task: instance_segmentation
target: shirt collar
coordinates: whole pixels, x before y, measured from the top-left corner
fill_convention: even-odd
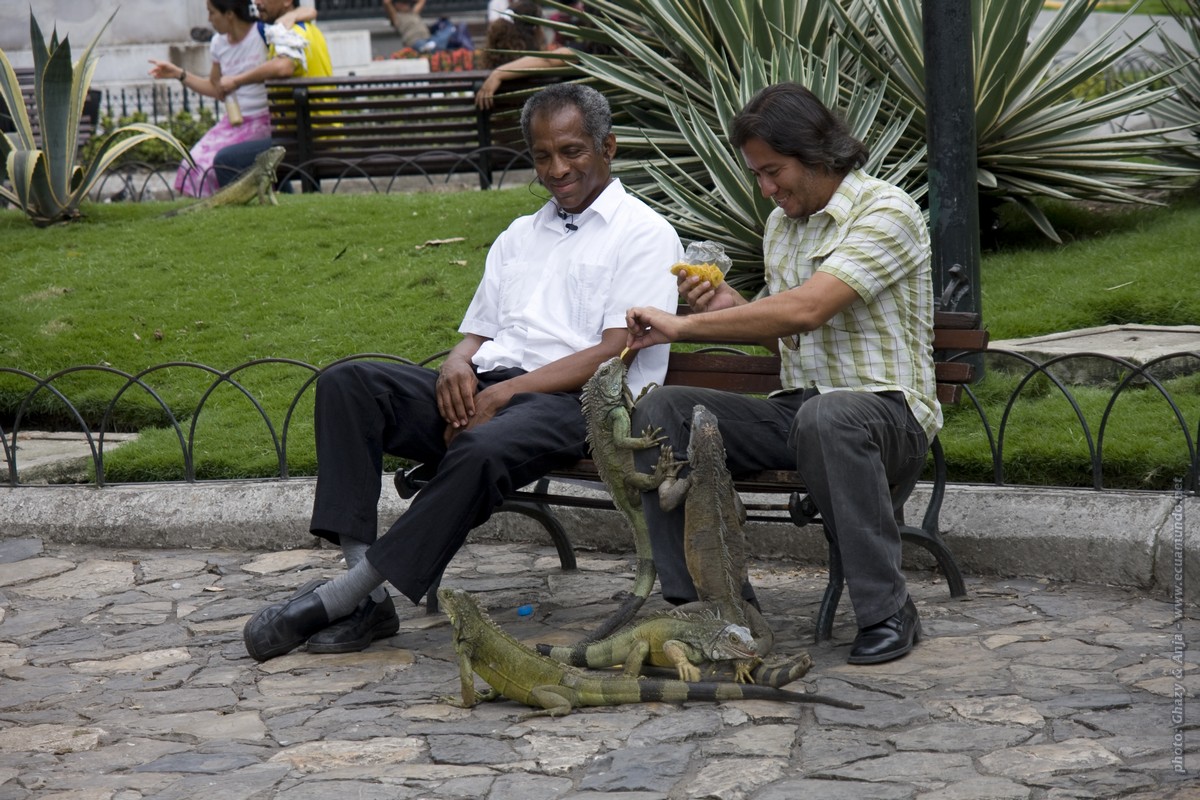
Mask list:
[[[578,224],[594,212],[610,223],[614,215],[618,210],[626,194],[620,179],[614,177],[604,189],[584,211],[579,214],[574,215],[574,223]],[[552,198],[539,212],[539,225],[561,226],[562,222],[557,205]]]
[[[850,217],[864,186],[866,176],[862,169],[854,169],[844,177],[833,194],[825,207],[812,216],[827,214],[839,226],[843,225]]]

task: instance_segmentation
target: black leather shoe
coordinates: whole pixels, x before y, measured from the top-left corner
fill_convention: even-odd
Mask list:
[[[395,635],[399,628],[399,619],[392,599],[389,594],[382,602],[377,603],[368,596],[351,615],[323,629],[310,637],[307,642],[307,650],[311,653],[346,653],[364,650],[375,640]]]
[[[261,662],[287,653],[304,643],[310,636],[328,626],[329,620],[323,604],[315,590],[324,581],[313,581],[300,588],[288,601],[270,605],[255,613],[245,625],[243,633],[244,642],[249,656]]]
[[[875,664],[893,660],[910,652],[921,635],[920,618],[910,596],[897,613],[877,624],[860,629],[848,658],[849,664]]]

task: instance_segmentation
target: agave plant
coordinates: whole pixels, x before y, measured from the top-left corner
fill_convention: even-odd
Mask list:
[[[6,55],[0,50],[0,96],[8,108],[16,130],[0,134],[0,197],[22,209],[35,225],[42,226],[79,218],[79,202],[104,173],[123,153],[150,139],[161,139],[190,161],[187,151],[171,134],[156,126],[143,123],[130,124],[107,134],[85,165],[77,164],[79,120],[95,69],[97,57],[93,48],[112,19],[111,15],[76,63],[71,62],[71,49],[66,37],[60,42],[55,28],[48,46],[32,13],[30,23],[34,65],[34,87],[41,142],[36,141],[18,80]]]
[[[1200,61],[1196,58],[1200,50],[1200,0],[1181,0],[1181,4],[1169,6],[1172,15],[1188,34],[1191,42],[1191,51],[1160,31],[1159,36],[1164,52],[1156,58],[1160,69],[1171,71],[1167,81],[1176,89],[1176,93],[1160,102],[1153,110],[1153,115],[1167,125],[1183,126],[1185,131],[1179,150],[1170,157],[1173,162],[1200,170]]]
[[[884,83],[841,57],[831,26],[830,3],[789,0],[597,0],[586,5],[583,26],[563,28],[566,33],[610,45],[613,55],[580,54],[578,67],[605,90],[618,114],[615,130],[621,143],[617,172],[626,185],[670,219],[685,239],[720,241],[735,263],[730,282],[746,289],[761,283],[761,237],[765,220],[774,206],[758,194],[738,154],[728,143],[731,119],[755,92],[773,83],[790,80],[805,84],[830,107],[842,112],[853,131],[872,148],[869,170],[920,195],[925,191],[920,168],[924,160],[923,143],[899,141],[911,121],[912,111],[884,93]]]
[[[1018,204],[1048,237],[1059,240],[1051,224],[1033,200],[1038,197],[1146,203],[1142,190],[1167,185],[1188,174],[1188,170],[1157,162],[1179,148],[1165,137],[1173,129],[1123,130],[1119,122],[1130,115],[1146,111],[1172,93],[1171,88],[1156,88],[1171,70],[1167,68],[1093,99],[1080,99],[1074,91],[1086,81],[1124,59],[1150,32],[1124,40],[1120,21],[1073,55],[1062,51],[1100,0],[1066,0],[1046,27],[1034,34],[1033,25],[1043,6],[1043,0],[971,0],[973,19],[978,181],[984,198]],[[892,90],[917,108],[908,138],[921,139],[925,134],[923,107],[925,86],[922,0],[892,0],[886,3],[849,2],[844,8],[835,4],[851,45]]]

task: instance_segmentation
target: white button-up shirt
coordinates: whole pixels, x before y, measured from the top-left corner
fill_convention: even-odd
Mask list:
[[[604,329],[625,328],[625,311],[632,306],[654,306],[674,313],[678,300],[675,278],[668,269],[683,257],[680,240],[670,224],[640,200],[627,193],[615,178],[582,214],[563,217],[552,201],[534,214],[516,219],[495,241],[488,254],[483,277],[458,331],[488,338],[472,359],[481,373],[502,367],[516,367],[531,371],[599,343]],[[640,351],[628,371],[627,382],[635,396],[650,382],[661,383],[665,376],[669,346],[662,345]]]

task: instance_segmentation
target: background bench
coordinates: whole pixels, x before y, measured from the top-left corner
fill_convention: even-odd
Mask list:
[[[731,348],[728,343],[709,343],[715,346],[695,352],[672,351],[664,384],[702,387],[752,394],[765,394],[780,388],[780,357],[748,354]],[[576,562],[569,536],[554,512],[553,506],[600,509],[614,509],[609,497],[580,495],[555,489],[555,483],[582,485],[606,491],[590,458],[569,468],[552,472],[534,485],[511,492],[496,510],[520,513],[540,522],[555,543],[563,570],[575,570]],[[965,385],[975,378],[975,368],[969,361],[957,360],[964,354],[985,351],[989,333],[979,328],[980,316],[972,313],[939,312],[935,315],[934,339],[938,400],[947,406],[958,403]],[[903,518],[903,505],[912,487],[895,487],[902,540],[922,547],[934,557],[953,597],[965,596],[965,588],[958,564],[940,535],[939,518],[946,485],[946,466],[942,446],[936,437],[931,444],[933,481],[930,499],[919,525],[908,524]],[[773,470],[735,477],[735,486],[741,494],[781,495],[780,502],[746,503],[749,521],[790,521],[799,526],[821,522],[819,511],[807,496],[801,480],[794,471]],[[839,552],[829,530],[825,528],[830,560],[829,578],[818,614],[815,637],[818,643],[829,637],[845,580]],[[402,498],[411,498],[430,477],[434,468],[424,465],[396,472],[394,485]],[[427,613],[437,611],[436,583],[427,594]]]
[[[519,166],[530,168],[519,126],[518,96],[498,96],[496,108],[483,112],[475,107],[474,96],[489,72],[483,70],[391,76],[339,76],[267,82],[272,138],[287,149],[280,178],[298,177],[306,190],[318,189],[321,179],[441,174],[478,174],[481,189],[492,186],[493,172]]]

